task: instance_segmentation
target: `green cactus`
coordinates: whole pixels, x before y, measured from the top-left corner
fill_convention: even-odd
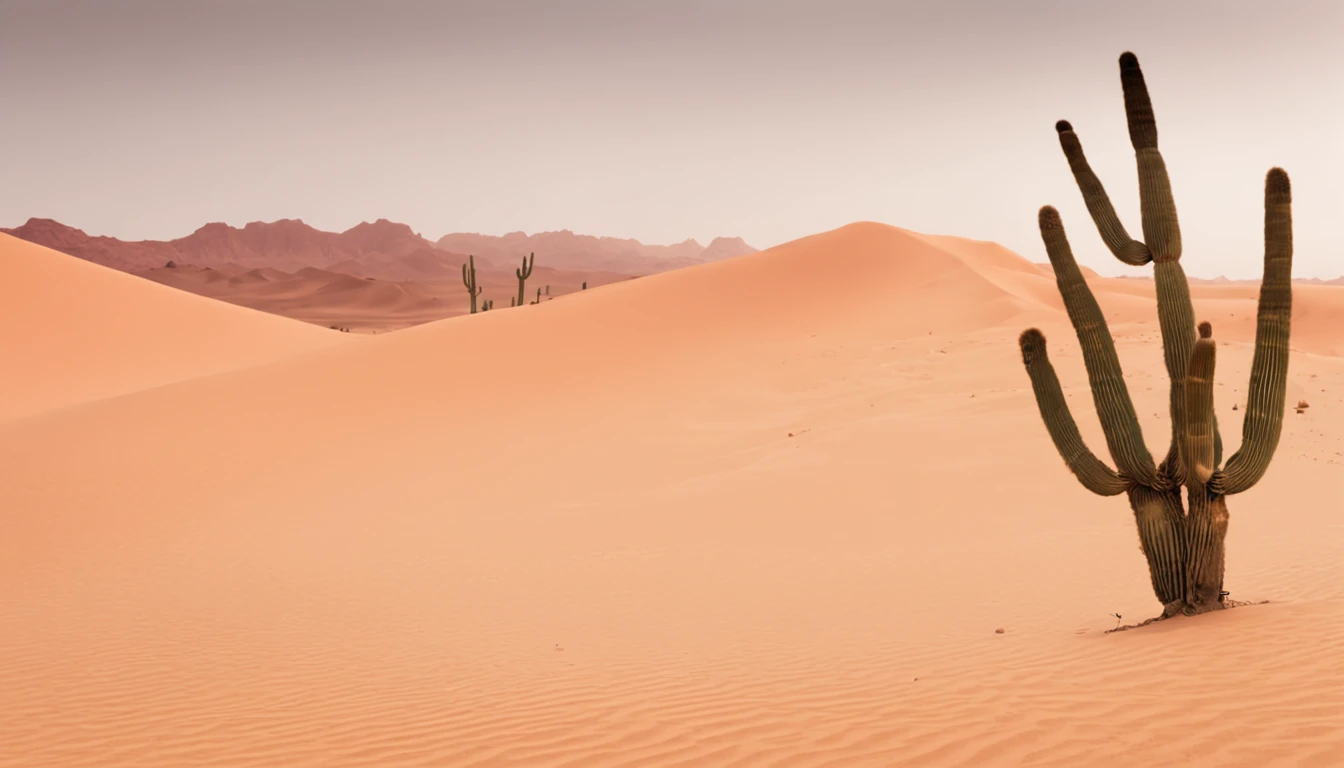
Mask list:
[[[519,282],[517,302],[520,307],[524,302],[525,282],[532,275],[535,254],[531,253],[528,258],[522,259],[522,265],[514,271]]]
[[[469,262],[462,265],[462,276],[463,282],[469,293],[470,301],[470,312],[475,313],[478,311],[477,306],[477,298],[484,289],[477,285],[476,274],[476,270],[474,266],[474,256],[469,255]]]
[[[1136,57],[1127,51],[1119,60],[1130,137],[1139,169],[1143,241],[1133,240],[1120,222],[1104,188],[1088,164],[1076,134],[1066,120],[1056,125],[1061,145],[1102,240],[1119,260],[1134,267],[1154,263],[1158,311],[1166,368],[1170,378],[1171,445],[1164,459],[1156,465],[1145,445],[1107,324],[1075,261],[1056,209],[1042,207],[1038,224],[1069,317],[1079,339],[1096,408],[1116,470],[1110,468],[1084,445],[1047,355],[1044,335],[1033,327],[1018,339],[1041,416],[1061,457],[1085,488],[1102,496],[1128,494],[1157,598],[1164,604],[1163,616],[1192,615],[1223,607],[1224,542],[1228,521],[1226,496],[1247,490],[1264,475],[1279,441],[1284,413],[1291,310],[1291,190],[1288,176],[1280,167],[1269,170],[1265,181],[1264,272],[1259,301],[1256,340],[1241,448],[1222,467],[1222,445],[1213,409],[1213,379],[1216,351],[1209,322],[1195,325],[1188,284],[1180,263],[1181,237],[1165,165],[1157,147],[1157,129],[1146,85]]]

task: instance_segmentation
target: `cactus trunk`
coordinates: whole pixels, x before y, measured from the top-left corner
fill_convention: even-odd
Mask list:
[[[1194,615],[1223,607],[1224,541],[1227,529],[1228,515],[1225,498],[1210,494],[1201,489],[1188,491],[1188,515],[1179,490],[1157,491],[1136,485],[1129,493],[1139,535],[1141,548],[1148,562],[1154,594],[1163,605],[1163,616]]]

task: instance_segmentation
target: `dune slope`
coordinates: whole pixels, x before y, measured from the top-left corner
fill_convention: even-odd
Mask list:
[[[1344,756],[1344,538],[1332,492],[1344,473],[1344,360],[1307,349],[1294,353],[1288,398],[1311,400],[1307,414],[1289,416],[1279,454],[1262,484],[1231,502],[1228,585],[1235,598],[1273,602],[1111,635],[1103,630],[1157,613],[1127,506],[1087,494],[1068,474],[1039,422],[1014,340],[1025,324],[1041,325],[1086,440],[1103,451],[1074,338],[1041,270],[996,246],[861,223],[749,256],[571,294],[541,305],[432,323],[351,344],[0,424],[0,463],[25,481],[1,483],[0,591],[0,765],[655,766],[1337,765]],[[1166,433],[1166,385],[1151,298],[1096,281],[1150,444]],[[1223,311],[1217,407],[1233,448],[1252,354],[1244,322],[1254,297],[1196,296],[1197,312]],[[1304,339],[1325,335],[1308,312],[1294,320]],[[1314,295],[1313,312],[1344,303],[1344,292]]]
[[[106,268],[0,233],[0,263],[5,271],[0,286],[0,345],[9,374],[0,385],[0,421],[28,416],[50,409],[275,360],[343,341],[339,335],[294,321],[195,296]]]

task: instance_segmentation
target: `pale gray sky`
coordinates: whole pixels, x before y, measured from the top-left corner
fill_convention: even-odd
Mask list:
[[[126,239],[179,237],[203,224],[297,217],[328,231],[383,217],[407,223],[430,238],[452,231],[572,230],[662,243],[737,234],[761,248],[858,220],[877,220],[921,231],[993,240],[1043,262],[1034,212],[1047,202],[1060,208],[1081,261],[1112,275],[1127,271],[1104,250],[1082,206],[1052,126],[1069,118],[1132,231],[1139,231],[1135,169],[1127,139],[1116,59],[1126,48],[1137,52],[1149,81],[1183,226],[1188,271],[1250,278],[1260,272],[1263,174],[1277,163],[1294,178],[1297,276],[1339,276],[1344,262],[1344,4],[1329,0],[1129,2],[763,0],[386,2],[345,0],[0,0],[1,227],[38,215]]]

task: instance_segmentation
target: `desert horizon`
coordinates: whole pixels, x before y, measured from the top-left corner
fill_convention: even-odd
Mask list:
[[[431,242],[405,225],[381,219],[362,223],[342,233],[321,232],[296,219],[249,223],[240,228],[220,223],[205,224],[188,236],[171,241],[125,241],[86,233],[50,219],[31,218],[23,225],[0,232],[184,291],[334,329],[362,333],[385,332],[470,313],[470,297],[456,274],[469,257],[480,263],[481,300],[516,299],[515,260],[542,253],[542,266],[524,303],[547,301],[574,291],[758,251],[737,237],[717,237],[704,247],[691,238],[673,245],[646,245],[637,240],[575,233],[569,230],[498,235],[453,232]],[[1194,285],[1259,285],[1258,280],[1187,276]],[[1344,285],[1344,277],[1331,279],[1294,278],[1295,285]],[[322,240],[336,241],[353,235],[361,241],[358,248],[343,250]],[[1151,276],[1138,271],[1113,278],[1151,281]],[[295,230],[318,239],[317,243],[294,237]],[[564,267],[556,269],[550,262],[555,255]],[[269,235],[268,230],[281,230],[282,238]],[[1049,273],[1049,263],[1035,263]],[[237,240],[250,233],[250,242]]]
[[[1109,10],[1051,1],[1009,10],[996,4],[751,3],[473,2],[200,4],[0,1],[0,95],[16,107],[1,139],[13,150],[0,198],[0,426],[0,768],[342,767],[1167,766],[1332,768],[1344,764],[1344,528],[1332,484],[1344,478],[1344,245],[1331,213],[1344,199],[1330,93],[1344,83],[1344,11],[1320,5],[1171,7],[1142,0]]]

